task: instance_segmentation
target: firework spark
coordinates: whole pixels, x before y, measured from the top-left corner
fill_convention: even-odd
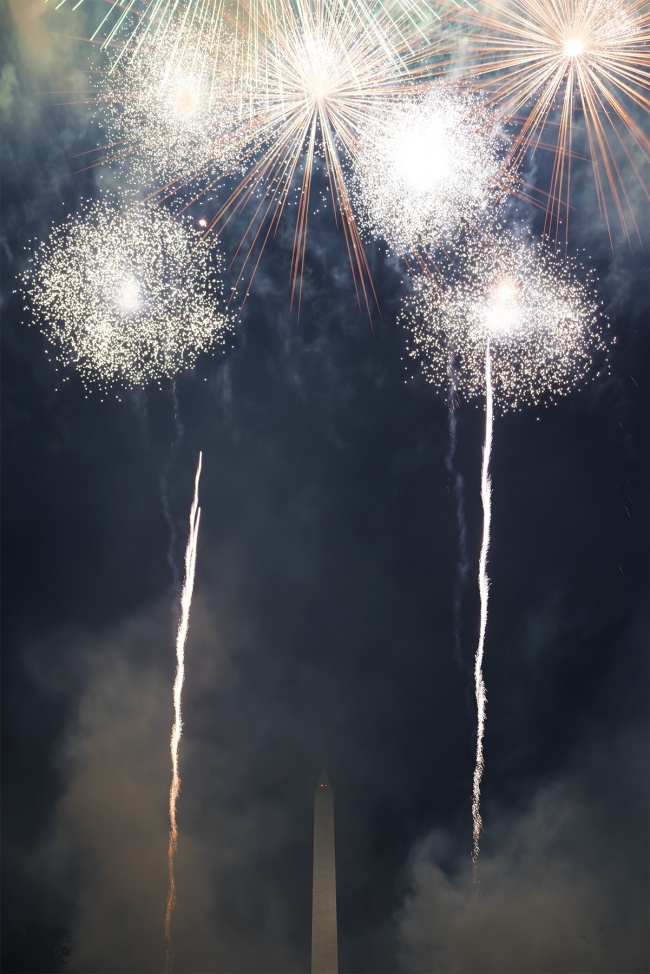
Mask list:
[[[461,250],[456,264],[442,283],[424,274],[402,316],[411,336],[410,355],[420,361],[425,375],[443,391],[447,389],[450,356],[456,363],[455,391],[467,398],[485,395],[486,420],[481,481],[481,495],[484,518],[479,570],[480,632],[475,659],[475,690],[477,709],[477,740],[472,802],[473,824],[473,861],[476,869],[481,831],[480,792],[484,766],[483,746],[486,712],[486,689],[482,673],[488,613],[489,580],[487,570],[491,517],[491,491],[490,464],[494,405],[504,410],[520,408],[524,402],[541,403],[566,394],[586,377],[594,353],[604,350],[602,312],[588,285],[579,280],[574,266],[565,264],[525,233],[516,238],[469,239]]]
[[[635,206],[629,192],[630,171],[637,177],[647,197],[649,192],[643,170],[650,159],[650,141],[643,121],[650,108],[648,93],[650,74],[650,8],[645,0],[486,0],[479,10],[467,14],[477,42],[462,71],[488,88],[505,113],[520,120],[514,155],[520,160],[529,148],[545,147],[554,149],[554,158],[548,201],[547,228],[556,232],[562,217],[568,216],[571,205],[571,172],[578,155],[584,153],[591,159],[599,205],[608,225],[612,201],[623,227],[636,226]]]
[[[525,403],[542,404],[566,395],[588,375],[594,353],[604,350],[602,309],[593,292],[592,275],[568,261],[562,261],[540,242],[534,241],[528,232],[514,236],[468,239],[459,247],[454,265],[449,267],[442,282],[422,274],[402,318],[410,333],[409,354],[421,363],[425,376],[445,394],[448,387],[449,355],[454,356],[457,394],[466,400],[486,395],[485,357],[488,341],[491,351],[494,404],[501,412],[521,408]]]
[[[225,169],[235,161],[242,150],[239,125],[241,103],[235,45],[232,36],[224,31],[194,36],[186,29],[156,37],[149,37],[108,70],[99,75],[95,112],[96,121],[107,136],[107,145],[103,147],[108,160],[130,156],[138,160],[132,172],[140,183],[152,177],[187,181],[207,170],[211,172]]]
[[[128,388],[169,377],[193,366],[199,354],[225,343],[225,335],[231,326],[225,314],[218,310],[221,296],[219,279],[214,275],[221,262],[217,252],[200,245],[200,235],[173,218],[164,208],[120,212],[112,202],[87,203],[82,211],[54,229],[49,239],[36,248],[22,282],[31,300],[31,310],[59,362],[77,369],[86,388],[114,385]]]
[[[355,199],[361,213],[360,224],[373,236],[387,239],[400,254],[421,256],[453,241],[464,230],[484,220],[487,209],[497,206],[514,183],[504,158],[507,144],[497,114],[488,108],[482,97],[447,83],[437,82],[423,95],[391,105],[375,119],[355,159]]]
[[[202,453],[200,453],[195,479],[194,496],[190,514],[190,526],[185,558],[185,577],[181,597],[181,613],[176,642],[177,665],[173,691],[174,709],[175,717],[171,738],[172,779],[169,802],[170,830],[168,858],[169,887],[168,892],[165,923],[166,959],[166,971],[171,971],[173,955],[172,950],[171,921],[176,898],[174,863],[178,840],[178,832],[176,810],[180,786],[178,750],[182,732],[182,718],[181,701],[184,678],[184,657],[193,592],[199,527],[201,510],[198,504],[198,492],[202,463]]]

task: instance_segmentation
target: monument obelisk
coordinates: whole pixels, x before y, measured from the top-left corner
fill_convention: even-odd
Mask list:
[[[312,941],[311,970],[312,974],[338,974],[335,850],[333,797],[330,784],[324,768],[315,791],[314,812],[313,898],[312,903]]]

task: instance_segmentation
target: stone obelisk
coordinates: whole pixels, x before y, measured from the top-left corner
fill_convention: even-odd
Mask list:
[[[314,807],[313,899],[312,904],[312,941],[311,970],[312,974],[338,974],[335,850],[333,796],[327,775],[324,768],[316,789]]]

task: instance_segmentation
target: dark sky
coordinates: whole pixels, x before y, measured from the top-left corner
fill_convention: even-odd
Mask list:
[[[177,420],[170,383],[122,397],[87,395],[76,375],[63,384],[14,291],[30,245],[99,186],[99,171],[76,174],[74,156],[97,141],[84,106],[51,107],[53,90],[83,88],[88,46],[60,35],[88,32],[98,13],[90,2],[75,15],[27,1],[5,7],[0,102],[3,123],[2,210],[2,624],[3,924],[20,933],[41,922],[72,931],[71,972],[157,972],[163,963],[174,636],[178,599],[167,551],[180,570],[198,451],[204,454],[197,577],[186,659],[174,942],[176,971],[239,972],[305,971],[309,966],[312,798],[323,764],[333,786],[336,819],[340,968],[352,972],[639,972],[648,970],[648,208],[636,188],[644,249],[616,231],[613,253],[597,210],[589,167],[577,167],[570,240],[600,272],[600,291],[616,337],[607,374],[554,407],[497,417],[494,430],[491,595],[484,670],[488,693],[480,900],[475,896],[470,859],[475,716],[471,670],[478,629],[477,563],[482,519],[479,492],[483,413],[472,403],[458,410],[457,468],[464,478],[470,571],[462,596],[460,649],[454,647],[453,610],[458,544],[446,405],[405,357],[404,336],[395,322],[406,273],[377,246],[367,247],[382,308],[372,325],[358,308],[342,244],[327,213],[311,223],[301,317],[290,311],[290,225],[267,250],[228,354],[204,358],[176,383]]]

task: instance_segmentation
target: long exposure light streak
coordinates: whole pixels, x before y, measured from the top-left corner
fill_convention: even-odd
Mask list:
[[[485,726],[487,695],[483,675],[483,662],[488,614],[489,582],[487,571],[487,562],[490,540],[491,512],[491,480],[489,470],[492,442],[493,420],[490,348],[488,342],[485,358],[486,407],[485,430],[481,478],[481,496],[483,512],[483,531],[479,566],[480,622],[479,638],[475,658],[474,676],[477,713],[477,732],[475,768],[473,778],[472,812],[473,820],[473,846],[472,857],[475,870],[479,854],[479,845],[482,828],[482,820],[480,812],[481,783],[484,769],[484,754],[483,745]]]
[[[472,793],[473,843],[472,856],[476,878],[482,822],[480,808],[481,786],[485,763],[484,742],[487,698],[483,667],[488,615],[489,580],[487,566],[491,526],[491,486],[490,465],[494,410],[519,409],[525,403],[549,403],[586,379],[594,355],[604,353],[604,317],[587,275],[587,283],[578,279],[576,267],[554,255],[523,230],[513,237],[502,235],[494,239],[468,238],[442,279],[421,274],[401,316],[409,335],[409,354],[419,362],[426,377],[444,392],[448,392],[450,360],[455,370],[454,389],[465,398],[485,397],[486,412],[481,481],[483,528],[479,568],[480,625],[474,672],[477,719],[476,757]]]
[[[184,661],[194,583],[199,526],[201,510],[198,504],[198,493],[202,462],[202,453],[200,453],[195,477],[194,494],[189,520],[190,526],[185,558],[185,576],[181,596],[181,615],[178,628],[176,643],[177,666],[173,690],[174,712],[175,717],[170,742],[172,769],[172,780],[170,789],[169,806],[170,828],[168,854],[168,874],[169,882],[165,922],[166,960],[166,971],[171,972],[173,959],[171,925],[172,915],[176,902],[175,857],[178,843],[177,804],[180,788],[179,759],[178,753],[182,732],[182,692],[184,680]]]
[[[31,303],[26,306],[44,334],[56,359],[66,367],[75,367],[87,389],[111,387],[131,388],[166,378],[193,367],[199,354],[225,345],[225,336],[233,326],[223,310],[219,249],[201,244],[201,233],[175,218],[162,206],[148,210],[141,207],[123,213],[110,199],[83,204],[78,213],[69,217],[36,247],[21,281]]]
[[[560,220],[565,219],[565,236],[572,204],[571,175],[580,156],[590,158],[599,206],[609,226],[612,201],[622,227],[639,229],[637,221],[639,205],[632,193],[633,182],[648,200],[647,168],[650,158],[647,118],[650,107],[650,7],[646,0],[485,0],[477,10],[464,13],[471,30],[469,50],[460,71],[489,91],[504,112],[517,122],[515,161],[520,162],[528,149],[547,148],[553,150],[553,164],[547,200],[547,230],[557,236]]]

